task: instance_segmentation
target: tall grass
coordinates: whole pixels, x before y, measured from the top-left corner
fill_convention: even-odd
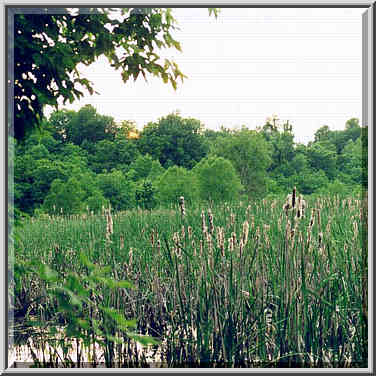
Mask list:
[[[137,318],[137,332],[159,338],[161,343],[153,346],[156,361],[171,367],[367,367],[367,258],[364,234],[366,210],[360,199],[333,196],[308,200],[303,217],[294,209],[283,210],[284,202],[279,200],[207,206],[183,207],[181,202],[172,209],[149,211],[136,210],[112,214],[113,233],[108,234],[107,214],[70,217],[58,216],[31,220],[18,230],[15,265],[19,268],[28,260],[37,260],[48,265],[64,278],[70,270],[83,275],[88,272],[79,260],[79,252],[85,252],[90,261],[101,267],[111,266],[111,277],[117,280],[128,280],[136,287],[132,290],[122,289],[114,291],[104,285],[97,291],[101,304],[120,310],[128,319]],[[65,323],[56,310],[56,302],[45,293],[45,282],[26,270],[16,277],[16,310],[29,304],[28,315],[47,321]],[[144,353],[125,335],[114,327],[113,336],[122,340],[109,342],[114,361],[111,366],[125,366],[131,364],[148,367]],[[44,344],[48,338],[41,338]]]

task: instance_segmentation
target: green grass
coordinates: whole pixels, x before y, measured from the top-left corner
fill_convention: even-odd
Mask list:
[[[64,324],[64,319],[57,311],[56,301],[46,293],[48,283],[21,266],[33,260],[47,265],[58,272],[62,281],[71,270],[82,276],[87,275],[87,268],[80,262],[79,254],[82,250],[98,266],[111,266],[111,278],[131,281],[136,288],[112,290],[104,285],[96,292],[101,298],[101,304],[117,309],[128,319],[137,318],[137,332],[161,339],[161,344],[153,347],[161,353],[161,360],[171,367],[195,366],[246,367],[367,367],[367,327],[365,298],[367,287],[366,245],[362,236],[365,214],[360,218],[362,201],[351,198],[345,201],[336,197],[324,197],[309,201],[303,219],[295,219],[291,210],[287,217],[282,209],[283,201],[263,201],[251,203],[221,204],[212,207],[214,229],[210,235],[207,206],[187,207],[185,219],[181,217],[179,208],[151,211],[135,211],[113,214],[113,232],[110,243],[106,242],[106,216],[38,218],[27,222],[16,231],[15,255],[16,275],[15,309],[20,309],[37,298],[38,304],[30,303],[29,316]],[[114,327],[113,334],[123,338],[111,353],[118,361],[113,366],[123,366],[128,362],[145,366],[140,360],[143,356],[123,331]],[[316,216],[309,240],[308,229],[313,207],[320,210],[320,227]],[[249,223],[248,240],[240,252],[244,221]],[[210,237],[202,231],[202,209]],[[219,228],[223,228],[224,244],[222,248],[218,238]],[[229,249],[229,238],[235,239],[233,250]],[[322,236],[321,248],[318,240],[321,232]],[[41,343],[50,340],[41,336]]]

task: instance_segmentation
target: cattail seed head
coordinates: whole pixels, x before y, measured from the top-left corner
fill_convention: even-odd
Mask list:
[[[236,246],[237,244],[237,239],[235,231],[234,233],[233,231],[231,235],[233,240],[233,245]]]
[[[232,213],[230,215],[230,220],[232,227],[235,223],[235,215],[236,214]]]
[[[129,256],[128,266],[130,267],[132,265],[133,255],[133,249],[132,246],[129,250],[128,256]]]
[[[295,208],[296,204],[296,187],[293,188],[292,197],[292,208]]]
[[[228,248],[229,252],[233,252],[234,248],[234,242],[232,237],[231,236],[228,240]]]
[[[206,225],[205,214],[203,210],[202,210],[201,214],[202,224],[202,232],[204,235],[207,231],[207,227]]]
[[[182,217],[185,217],[186,211],[185,213],[185,208],[184,197],[182,196],[180,196],[179,200],[179,204]]]
[[[161,247],[161,243],[159,239],[157,241],[157,249],[158,253],[160,253]]]
[[[214,231],[213,216],[213,215],[210,208],[208,210],[209,226],[209,231],[212,235]]]
[[[243,240],[241,239],[239,243],[239,255],[241,259],[243,251],[244,243],[243,245]]]
[[[321,210],[317,209],[317,216],[318,226],[320,229],[321,226],[321,222],[320,211]]]
[[[318,235],[319,241],[319,247],[321,248],[323,238],[323,234],[321,231]]]
[[[154,230],[154,228],[151,232],[150,239],[152,247],[153,245],[154,247],[155,240],[154,236],[155,238]]]
[[[113,233],[113,222],[111,212],[111,208],[110,208],[105,212],[106,216],[106,237],[107,241],[110,241],[110,237]]]
[[[242,237],[243,245],[245,246],[247,244],[249,232],[249,225],[248,221],[245,221],[243,224],[243,230]]]
[[[174,244],[178,244],[180,243],[180,239],[178,231],[177,233],[176,231],[173,235],[173,240]]]

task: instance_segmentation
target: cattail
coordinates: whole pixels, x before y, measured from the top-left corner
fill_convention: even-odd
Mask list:
[[[228,240],[228,248],[229,252],[233,252],[234,248],[234,244],[233,237],[230,237]]]
[[[185,227],[186,226],[182,225],[181,232],[181,238],[184,239],[185,239]]]
[[[332,218],[330,216],[326,227],[326,233],[330,233],[330,229],[331,223]]]
[[[182,217],[184,218],[185,216],[185,210],[184,197],[182,196],[180,196],[179,200],[179,204]]]
[[[234,232],[232,232],[231,236],[232,236],[234,248],[237,244],[237,240],[236,233]]]
[[[296,202],[296,187],[293,188],[292,197],[292,208],[295,208]]]
[[[353,222],[354,237],[355,239],[358,235],[358,225],[356,221]]]
[[[286,226],[286,234],[285,232],[286,239],[289,239],[291,234],[291,224],[289,220],[288,219]]]
[[[232,213],[230,215],[230,220],[232,227],[235,223],[235,215],[236,214]]]
[[[157,249],[158,253],[160,253],[161,247],[161,242],[159,238],[157,241]]]
[[[221,237],[220,246],[221,254],[224,258],[225,255],[224,248],[225,241],[224,236],[224,230],[225,229],[221,228]]]
[[[242,240],[244,247],[247,244],[249,232],[249,225],[248,221],[246,221],[243,223],[243,227]]]
[[[242,256],[244,244],[243,245],[243,240],[241,239],[239,243],[239,257],[241,258]]]
[[[179,244],[180,242],[179,233],[177,232],[176,231],[173,235],[173,240],[175,244]]]
[[[110,207],[107,211],[106,209],[106,220],[107,224],[106,229],[106,237],[107,241],[110,241],[110,237],[113,233],[113,222],[111,214],[111,210]]]
[[[202,210],[201,214],[202,226],[202,232],[204,235],[207,231],[207,227],[206,225],[205,214],[203,210]]]
[[[255,236],[256,242],[258,242],[260,238],[260,230],[259,226],[257,226]]]
[[[155,240],[154,237],[154,228],[151,232],[151,234],[150,238],[152,247],[154,247]]]
[[[323,237],[323,233],[321,231],[318,235],[319,239],[319,248],[321,248],[322,244]]]
[[[212,235],[213,234],[214,228],[213,221],[213,217],[210,207],[208,210],[209,226],[209,231]]]
[[[207,235],[207,239],[206,239],[207,241],[209,253],[211,256],[213,253],[213,247],[212,238],[209,232]]]
[[[204,241],[200,240],[200,254],[201,258],[203,254],[203,242]]]
[[[190,226],[189,225],[187,230],[188,232],[188,238],[191,239],[192,237],[192,227]]]
[[[120,249],[121,251],[124,247],[124,236],[121,235],[120,238]]]
[[[310,220],[309,229],[310,230],[311,230],[314,224],[315,212],[316,209],[314,208],[313,207]]]
[[[220,247],[221,235],[221,227],[218,226],[216,229],[216,233],[217,247],[218,248]]]
[[[301,195],[299,195],[298,200],[298,204],[297,206],[298,208],[296,216],[298,219],[302,217],[303,217],[303,210],[304,212],[303,205],[304,207],[303,202],[304,201]]]
[[[132,265],[133,255],[133,250],[132,246],[129,250],[129,254],[128,255],[129,257],[128,266],[131,266]]]
[[[317,209],[317,216],[318,226],[320,229],[321,226],[321,222],[320,211],[321,210]]]

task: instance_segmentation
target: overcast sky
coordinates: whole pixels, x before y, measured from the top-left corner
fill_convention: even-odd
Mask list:
[[[131,80],[126,85],[122,82],[119,72],[110,67],[106,59],[101,58],[89,67],[81,66],[80,71],[91,80],[100,95],[87,95],[81,100],[64,107],[77,110],[86,104],[92,104],[101,114],[113,116],[116,121],[134,120],[140,130],[148,121],[154,121],[178,109],[183,117],[192,117],[201,120],[206,128],[217,129],[222,125],[231,128],[245,125],[251,129],[264,124],[267,117],[276,114],[281,121],[288,120],[292,123],[296,142],[307,142],[313,139],[314,132],[323,125],[327,125],[332,129],[344,129],[345,121],[355,116],[361,120],[362,82],[362,14],[365,9],[280,9],[274,8],[252,9],[242,8],[222,9],[218,18],[209,17],[207,9],[173,9],[180,29],[173,34],[181,44],[183,53],[171,49],[160,56],[172,57],[187,78],[174,92],[172,86],[150,76],[146,84],[141,76],[135,83]]]

